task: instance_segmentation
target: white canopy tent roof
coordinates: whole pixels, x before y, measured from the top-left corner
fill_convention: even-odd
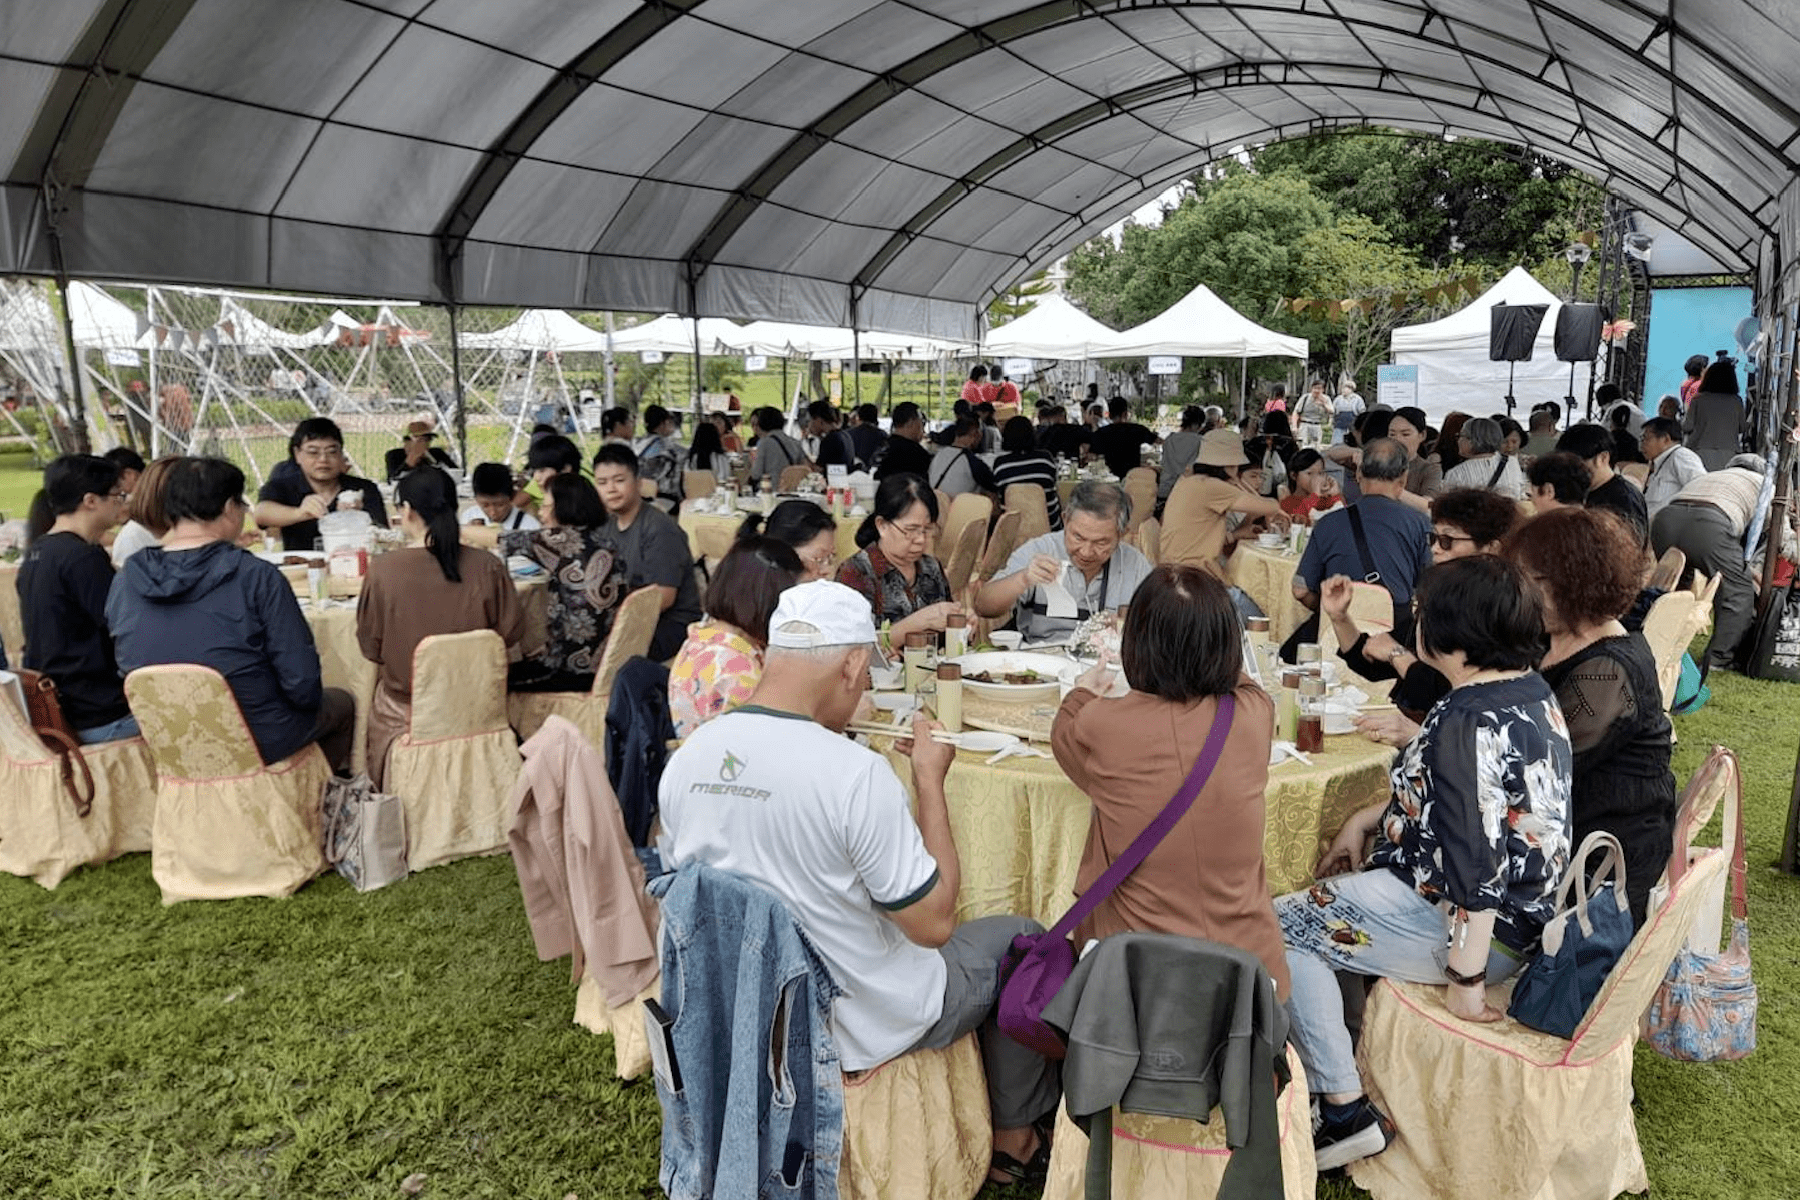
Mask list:
[[[1066,360],[1092,358],[1101,353],[1105,344],[1119,336],[1115,331],[1091,317],[1059,294],[1041,297],[1032,309],[988,334],[984,341],[984,352],[991,356]]]
[[[1555,359],[1554,330],[1561,302],[1523,267],[1515,267],[1494,286],[1460,310],[1439,320],[1395,329],[1391,337],[1392,358],[1397,365],[1416,365],[1419,369],[1418,404],[1434,422],[1456,410],[1483,416],[1503,411],[1510,365],[1518,420],[1536,403],[1552,400],[1562,404],[1570,393],[1570,364]],[[1499,304],[1548,304],[1548,311],[1535,339],[1532,359],[1514,364],[1489,361],[1491,309]],[[1577,363],[1573,395],[1584,400],[1592,363]]]
[[[458,344],[467,349],[493,349],[567,353],[599,353],[607,350],[607,335],[584,324],[565,311],[558,309],[533,309],[526,311],[506,326],[487,332],[465,332],[458,335]]]
[[[99,288],[77,280],[69,289],[70,317],[77,346],[83,349],[112,350],[149,346],[150,333],[139,334],[143,325],[137,313]],[[0,349],[32,350],[62,345],[64,338],[61,323],[44,292],[36,286],[15,288],[0,309]]]
[[[1111,335],[1094,353],[1101,357],[1132,357],[1152,355],[1176,355],[1198,357],[1296,357],[1304,360],[1308,353],[1308,340],[1281,334],[1261,327],[1229,306],[1204,285],[1200,285],[1158,316],[1132,328]]]
[[[634,353],[650,351],[693,354],[696,347],[696,335],[702,353],[710,353],[721,337],[733,336],[739,327],[733,322],[715,318],[701,318],[697,336],[694,320],[668,313],[640,325],[617,331],[612,336],[612,347],[615,352]]]
[[[656,4],[544,0],[210,0],[169,5],[132,0],[10,4],[0,37],[0,273],[139,279],[480,305],[657,311],[791,321],[972,339],[993,296],[1108,226],[1163,188],[1250,143],[1369,124],[1511,142],[1582,169],[1731,272],[1800,243],[1800,112],[1784,82],[1800,57],[1800,30],[1783,4],[1677,0],[1343,0],[1320,4],[1005,0],[679,0]]]

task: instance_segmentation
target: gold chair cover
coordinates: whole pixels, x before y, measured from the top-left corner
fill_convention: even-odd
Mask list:
[[[0,565],[0,646],[3,646],[7,662],[17,664],[23,661],[24,640],[21,602],[17,593],[18,565]]]
[[[1046,498],[1042,486],[1033,483],[1009,484],[1005,489],[1003,497],[1003,510],[1021,513],[1018,536],[1021,543],[1050,532]]]
[[[1385,1152],[1350,1165],[1351,1178],[1378,1200],[1426,1200],[1477,1195],[1487,1200],[1610,1200],[1622,1192],[1644,1192],[1649,1186],[1630,1103],[1632,1058],[1639,1020],[1693,923],[1700,897],[1727,866],[1724,854],[1706,850],[1633,940],[1570,1041],[1530,1030],[1509,1019],[1483,1026],[1457,1019],[1444,1006],[1445,988],[1382,980],[1373,990],[1366,1011],[1357,1061],[1371,1096],[1395,1122],[1399,1136]],[[1489,1003],[1504,1012],[1511,984],[1489,988]]]
[[[0,871],[34,880],[51,890],[78,865],[103,863],[121,854],[150,850],[156,793],[155,768],[145,741],[135,738],[86,746],[80,751],[94,780],[94,799],[87,817],[79,817],[62,780],[60,762],[41,741],[14,704],[0,698],[0,802]]]
[[[415,651],[410,729],[393,743],[382,790],[399,796],[406,814],[409,867],[414,872],[469,856],[505,852],[510,815],[509,797],[523,761],[508,721],[505,690],[506,658],[503,640],[490,630],[424,638]]]
[[[943,533],[939,545],[955,548],[964,527],[971,523],[978,523],[986,530],[993,513],[993,502],[987,496],[974,492],[968,492],[953,498],[947,511],[940,510],[939,518]]]
[[[1138,547],[1153,567],[1160,563],[1160,547],[1161,521],[1155,517],[1150,517],[1139,526],[1136,536]]]
[[[1128,471],[1122,483],[1123,488],[1131,502],[1131,514],[1127,531],[1134,534],[1145,520],[1152,516],[1155,508],[1158,472],[1152,468],[1141,466]]]
[[[992,1133],[985,1077],[975,1035],[967,1035],[943,1050],[915,1050],[869,1071],[844,1076],[844,1136],[838,1190],[845,1200],[970,1200],[983,1186],[992,1155]]]
[[[166,905],[185,900],[290,895],[326,867],[321,844],[321,799],[330,768],[315,743],[279,763],[264,766],[225,678],[209,668],[183,664],[143,668],[126,677],[125,690],[155,762],[157,799],[152,837],[152,871]]]
[[[944,565],[946,581],[953,596],[960,596],[969,585],[979,558],[986,535],[985,525],[978,522],[971,522],[963,527],[957,541],[952,548],[950,557]]]
[[[647,655],[661,611],[659,588],[649,585],[632,592],[621,603],[597,667],[593,688],[587,693],[511,693],[507,698],[508,719],[521,740],[529,740],[552,714],[560,715],[575,725],[598,749],[605,746],[605,717],[614,680],[622,667],[632,657]]]
[[[651,1060],[643,1001],[660,997],[661,980],[659,975],[635,997],[618,1006],[610,1007],[606,1004],[604,991],[592,976],[584,972],[578,987],[573,1022],[593,1033],[610,1035],[613,1039],[616,1078],[629,1080],[641,1077],[650,1070]]]
[[[1135,1200],[1186,1200],[1217,1195],[1229,1159],[1223,1114],[1216,1109],[1207,1124],[1180,1118],[1114,1113],[1113,1196]],[[1314,1200],[1317,1180],[1311,1134],[1310,1105],[1305,1071],[1291,1044],[1286,1053],[1293,1080],[1277,1099],[1284,1200]],[[1052,1141],[1052,1157],[1043,1200],[1082,1200],[1089,1140],[1069,1118],[1065,1109],[1059,1109]]]

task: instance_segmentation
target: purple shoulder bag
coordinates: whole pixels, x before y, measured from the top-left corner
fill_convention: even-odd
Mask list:
[[[996,1015],[999,1027],[1007,1036],[1047,1058],[1061,1060],[1067,1047],[1062,1037],[1043,1020],[1042,1013],[1073,972],[1077,954],[1069,938],[1073,930],[1139,866],[1188,811],[1213,772],[1222,753],[1235,711],[1235,696],[1222,695],[1207,738],[1186,780],[1171,801],[1048,932],[1016,936],[1001,966],[1002,983]]]

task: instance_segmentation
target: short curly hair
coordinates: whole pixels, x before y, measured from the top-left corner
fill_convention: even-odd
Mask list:
[[[1502,541],[1511,531],[1522,514],[1517,502],[1483,488],[1460,488],[1441,493],[1430,502],[1429,511],[1433,521],[1456,526],[1474,540],[1478,547],[1491,547]]]
[[[1606,510],[1565,507],[1536,517],[1524,523],[1506,540],[1501,553],[1540,580],[1559,622],[1566,628],[1593,626],[1624,616],[1638,599],[1643,577],[1643,554],[1639,535],[1625,520]]]

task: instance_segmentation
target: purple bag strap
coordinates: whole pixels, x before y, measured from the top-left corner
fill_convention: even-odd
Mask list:
[[[1160,813],[1077,901],[1045,936],[1052,938],[1065,938],[1140,865],[1189,810],[1213,772],[1222,753],[1235,711],[1235,697],[1229,693],[1220,697],[1217,712],[1206,740],[1181,788]]]

